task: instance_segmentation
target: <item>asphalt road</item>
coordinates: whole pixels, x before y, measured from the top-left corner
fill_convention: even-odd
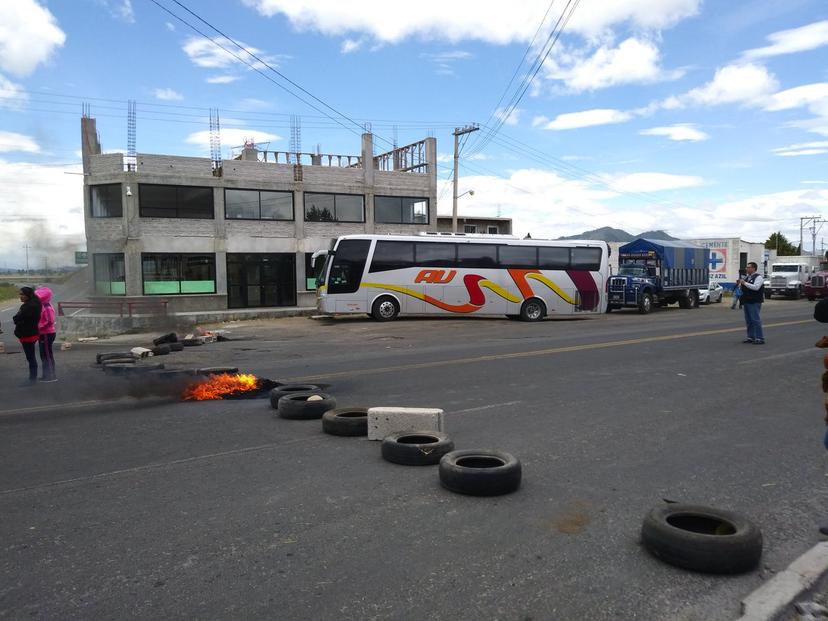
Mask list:
[[[87,278],[88,268],[84,268],[71,275],[64,283],[53,283],[49,282],[43,283],[53,289],[53,300],[56,309],[58,301],[66,301],[85,297],[88,286]],[[20,304],[19,299],[15,298],[10,300],[0,301],[0,324],[6,334],[10,339],[14,329],[12,318],[19,310]],[[18,286],[29,284],[33,286],[38,286],[42,283],[29,283],[23,281],[14,283]]]
[[[168,398],[110,400],[131,392],[145,397],[149,387],[106,377],[90,366],[96,352],[128,348],[150,337],[123,337],[59,352],[58,383],[22,390],[0,380],[0,618],[98,618],[459,619],[618,619],[723,620],[738,617],[739,600],[818,541],[817,526],[828,518],[821,375],[823,352],[812,345],[826,330],[811,319],[811,302],[778,300],[765,304],[766,346],[744,345],[742,315],[722,304],[695,310],[664,309],[645,317],[629,311],[600,317],[526,324],[498,319],[409,319],[382,325],[360,317],[318,321],[300,318],[227,326],[241,340],[191,348],[163,359],[168,366],[230,364],[271,379],[315,380],[328,383],[340,406],[396,405],[444,408],[447,429],[458,448],[495,448],[514,453],[523,463],[524,483],[516,494],[495,498],[463,497],[440,488],[435,467],[405,467],[383,462],[376,442],[323,435],[319,422],[273,419],[267,400],[184,403]],[[639,545],[638,533],[644,513],[666,498],[741,511],[760,525],[766,542],[762,568],[740,577],[708,576],[672,568],[650,557]],[[0,378],[23,372],[23,355],[0,356]]]

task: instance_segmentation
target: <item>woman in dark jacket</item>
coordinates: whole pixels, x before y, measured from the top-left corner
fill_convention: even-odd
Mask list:
[[[41,310],[41,303],[31,287],[25,286],[20,288],[19,298],[22,303],[18,313],[12,318],[15,325],[14,334],[19,340],[27,358],[29,369],[29,380],[23,384],[34,384],[37,380],[38,368],[35,349],[39,339],[39,325]]]

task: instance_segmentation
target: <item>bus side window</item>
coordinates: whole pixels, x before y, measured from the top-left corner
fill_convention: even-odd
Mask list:
[[[329,293],[355,293],[359,288],[371,242],[370,240],[343,240],[337,246],[327,285]]]

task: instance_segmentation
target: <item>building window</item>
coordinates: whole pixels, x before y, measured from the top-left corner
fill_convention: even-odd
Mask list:
[[[406,224],[429,224],[429,202],[428,198],[375,196],[374,202],[375,208],[375,223]]]
[[[144,295],[168,295],[216,293],[215,272],[215,254],[185,254],[155,253],[142,255],[143,290]]]
[[[213,188],[208,187],[139,184],[139,208],[141,217],[212,219],[214,218]]]
[[[95,253],[93,256],[93,268],[95,287],[95,292],[100,295],[126,295],[125,278],[125,271],[124,254],[120,253]]]
[[[338,194],[304,193],[304,201],[305,221],[316,222],[364,222],[364,195]]]
[[[225,219],[272,220],[293,220],[293,192],[247,190],[225,189]]]
[[[91,216],[95,218],[118,217],[122,217],[122,201],[121,184],[117,184],[95,185],[90,187],[90,194]]]
[[[464,227],[464,233],[471,234],[476,234],[477,232],[477,226],[472,224],[473,225],[465,224]]]
[[[495,234],[493,235],[499,234],[499,231],[498,226],[494,225],[489,225],[487,229],[487,233],[490,234]]]

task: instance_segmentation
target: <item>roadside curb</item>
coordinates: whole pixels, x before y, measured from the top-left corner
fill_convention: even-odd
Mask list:
[[[736,621],[771,621],[778,618],[795,600],[812,587],[828,570],[828,542],[821,542],[799,557],[784,570],[742,600],[742,616]]]

